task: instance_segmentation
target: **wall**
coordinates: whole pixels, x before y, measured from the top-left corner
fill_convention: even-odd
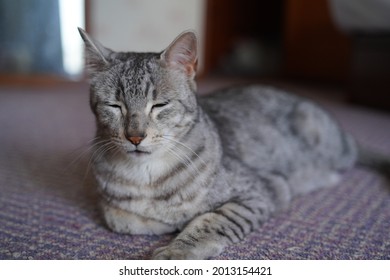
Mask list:
[[[114,0],[95,0],[90,2],[91,9],[90,13],[91,23],[91,32],[94,37],[104,45],[118,51],[160,51],[166,48],[175,37],[182,32],[189,29],[194,30],[198,35],[200,42],[199,47],[203,46],[204,30],[204,17],[205,11],[204,4],[205,0]],[[200,63],[202,60],[202,53],[200,57]]]

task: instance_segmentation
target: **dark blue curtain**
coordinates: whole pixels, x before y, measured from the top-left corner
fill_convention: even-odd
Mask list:
[[[59,6],[58,0],[0,0],[0,72],[12,73],[33,74],[51,73],[52,74],[64,74],[63,68],[62,57]]]

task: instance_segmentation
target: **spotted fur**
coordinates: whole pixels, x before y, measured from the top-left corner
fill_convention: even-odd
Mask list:
[[[272,88],[253,86],[227,89],[205,97],[197,98],[195,78],[197,56],[195,35],[191,32],[183,33],[166,49],[159,53],[121,53],[111,51],[89,37],[84,31],[79,30],[86,44],[87,56],[91,79],[91,108],[96,117],[97,131],[93,149],[93,168],[101,198],[104,217],[108,226],[115,232],[130,234],[160,234],[181,231],[170,244],[155,251],[153,257],[157,259],[204,259],[220,254],[227,245],[238,242],[265,222],[276,212],[287,207],[294,196],[326,186],[337,184],[340,173],[354,164],[357,154],[355,144],[351,137],[344,133],[326,112],[309,101]]]

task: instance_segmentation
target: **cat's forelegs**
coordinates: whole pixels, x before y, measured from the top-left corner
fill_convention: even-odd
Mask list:
[[[233,192],[232,199],[213,211],[205,213],[192,220],[174,240],[167,246],[157,249],[153,255],[153,259],[206,259],[220,254],[226,246],[240,241],[246,237],[249,233],[256,229],[268,219],[272,213],[287,206],[291,198],[291,190],[284,177],[276,174],[271,174],[255,176],[250,176],[248,173],[244,178],[233,182],[242,186]],[[247,170],[242,169],[242,175]],[[237,170],[243,166],[237,166]]]
[[[205,213],[195,219],[167,246],[157,249],[153,255],[153,259],[206,259],[220,254],[226,246],[240,241],[251,232],[260,226],[269,216],[271,212],[270,205],[264,200],[259,198],[255,200],[230,201],[212,212]]]

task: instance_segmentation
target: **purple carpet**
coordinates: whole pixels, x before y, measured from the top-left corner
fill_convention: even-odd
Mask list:
[[[88,141],[94,137],[94,121],[88,106],[88,89],[84,86],[52,90],[16,89],[0,88],[0,259],[148,259],[155,248],[166,245],[174,235],[156,236],[129,236],[112,233],[104,226],[98,210],[88,168]],[[243,242],[230,247],[216,259],[390,259],[390,184],[385,182],[381,176],[372,171],[356,168],[347,173],[339,186],[323,190],[295,199],[288,210],[277,215]],[[386,154],[390,154],[390,115],[374,111],[327,101],[323,103],[360,142]]]

